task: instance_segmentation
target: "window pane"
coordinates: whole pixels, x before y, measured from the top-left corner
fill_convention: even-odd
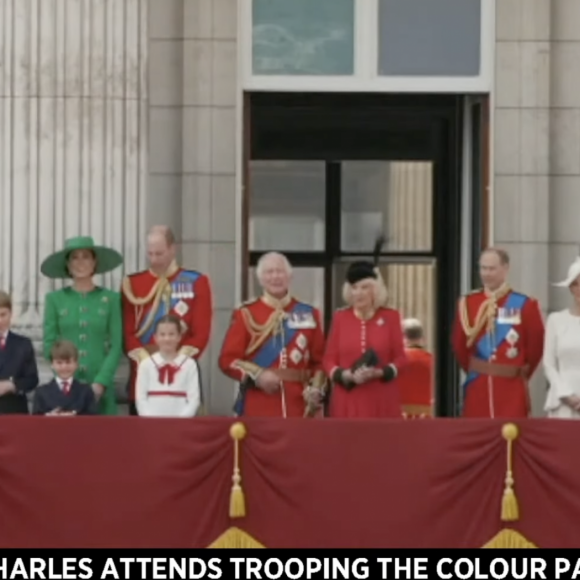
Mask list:
[[[342,164],[341,248],[346,252],[371,252],[378,233],[382,233],[388,238],[382,251],[423,251],[430,252],[432,247],[433,227],[433,171],[431,162],[349,161]]]
[[[379,74],[395,76],[475,76],[480,75],[481,31],[481,0],[379,0]]]
[[[250,181],[251,187],[250,200],[249,247],[251,251],[325,251],[325,194],[326,172],[324,162],[290,161],[252,161],[250,165]]]
[[[354,0],[272,0],[253,0],[253,75],[352,75],[354,71]]]
[[[319,309],[323,320],[324,320],[324,268],[304,268],[293,268],[293,276],[290,290],[291,294],[299,300],[310,304]],[[250,268],[249,293],[249,297],[258,297],[263,293],[256,277],[255,268]]]
[[[434,261],[409,263],[390,263],[386,262],[380,263],[380,270],[388,290],[389,296],[388,306],[397,309],[403,318],[411,318],[418,319],[423,326],[426,350],[436,356],[436,327],[437,323],[436,308],[436,266]],[[342,289],[349,262],[338,262],[334,268],[333,309],[344,306],[342,299]],[[431,384],[431,392],[434,403],[435,397],[435,378],[433,373]],[[435,406],[431,407],[433,414]]]

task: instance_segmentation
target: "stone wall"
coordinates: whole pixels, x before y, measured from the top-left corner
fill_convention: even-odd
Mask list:
[[[201,362],[202,374],[206,387],[211,383],[211,392],[205,391],[211,412],[215,414],[231,414],[234,393],[233,384],[217,369],[217,359],[236,299],[236,231],[239,226],[236,219],[236,154],[237,48],[237,0],[149,0],[149,30],[150,144],[148,223],[166,223],[172,226],[181,242],[182,265],[208,273],[211,279],[216,309],[210,347]]]
[[[580,39],[580,3],[576,0],[502,0],[497,2],[494,165],[494,242],[508,249],[512,258],[512,280],[514,285],[538,298],[545,314],[568,305],[567,291],[551,287],[551,283],[563,279],[571,260],[579,254],[580,232],[578,217],[580,210]],[[540,369],[532,383],[532,396],[535,415],[543,415],[546,381]]]

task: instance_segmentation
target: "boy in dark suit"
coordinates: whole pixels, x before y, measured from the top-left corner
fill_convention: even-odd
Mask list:
[[[50,382],[40,386],[36,389],[33,405],[33,415],[97,415],[97,405],[93,390],[90,385],[80,382],[73,377],[78,367],[78,350],[74,344],[68,341],[56,341],[51,350],[51,363],[56,377]]]
[[[37,386],[39,382],[38,372],[35,354],[31,340],[10,330],[12,318],[12,302],[10,297],[6,292],[0,291],[0,414],[29,414],[27,394],[31,393]]]

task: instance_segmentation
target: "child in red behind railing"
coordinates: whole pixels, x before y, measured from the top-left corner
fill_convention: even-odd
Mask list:
[[[178,351],[181,338],[181,321],[173,315],[166,315],[159,320],[156,326],[154,340],[159,350],[144,360],[139,364],[136,381],[136,406],[139,416],[162,417],[194,417],[200,408],[201,392],[199,367],[196,360]]]

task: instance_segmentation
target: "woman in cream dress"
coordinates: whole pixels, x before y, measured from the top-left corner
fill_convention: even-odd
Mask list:
[[[551,313],[547,318],[543,362],[545,373],[550,385],[546,401],[545,408],[550,418],[580,418],[580,257],[569,267],[567,279],[555,285],[569,288],[574,302],[570,307],[560,311]]]

